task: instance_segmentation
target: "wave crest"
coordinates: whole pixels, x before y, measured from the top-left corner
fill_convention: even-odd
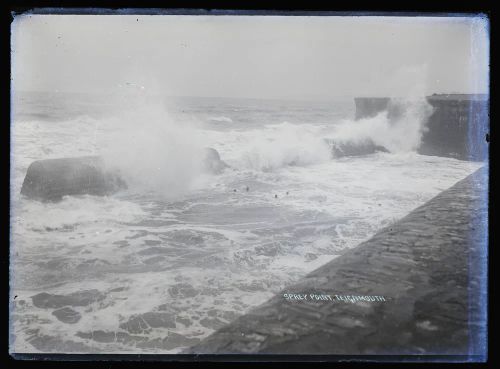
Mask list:
[[[420,146],[423,134],[427,129],[426,125],[433,111],[433,107],[429,104],[425,98],[419,99],[392,99],[387,109],[374,117],[370,118],[361,119],[357,121],[346,120],[337,126],[333,134],[333,138],[337,141],[358,144],[365,144],[369,142],[382,147],[393,153],[409,152],[416,151]]]
[[[281,124],[269,126],[264,130],[253,131],[250,136],[242,155],[243,166],[249,169],[267,171],[271,171],[286,166],[303,166],[325,162],[331,159],[331,151],[328,145],[323,139],[319,133],[319,127],[310,125],[296,125],[285,122]]]

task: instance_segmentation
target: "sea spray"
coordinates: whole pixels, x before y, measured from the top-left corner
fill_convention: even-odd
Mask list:
[[[109,166],[119,170],[131,189],[153,191],[169,199],[177,198],[187,193],[197,184],[202,173],[204,154],[203,150],[204,144],[203,138],[195,127],[184,122],[180,125],[167,111],[162,104],[152,101],[130,109],[126,109],[110,122],[112,134],[102,151],[105,161]]]
[[[249,169],[267,171],[271,171],[283,167],[292,165],[299,166],[303,166],[325,162],[331,159],[331,153],[329,148],[320,135],[318,127],[310,125],[298,125],[285,122],[285,123],[267,126],[267,129],[256,131],[246,137],[247,138],[242,155],[243,166]]]
[[[335,127],[331,135],[334,140],[338,142],[347,142],[356,144],[360,144],[372,143],[378,146],[381,146],[393,153],[411,152],[417,150],[420,146],[423,134],[426,130],[426,124],[433,111],[433,107],[429,104],[425,98],[406,98],[404,99],[392,99],[389,104],[386,110],[381,112],[374,117],[362,119],[355,121],[349,120],[345,120]]]

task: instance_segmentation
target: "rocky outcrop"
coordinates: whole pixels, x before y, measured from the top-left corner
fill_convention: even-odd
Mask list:
[[[225,162],[221,160],[219,153],[215,149],[211,148],[205,148],[204,151],[205,156],[203,162],[203,166],[204,170],[210,173],[214,174],[218,174],[222,173],[225,169],[229,167]]]
[[[269,301],[224,327],[189,349],[186,353],[226,354],[231,353],[375,355],[412,355],[416,354],[463,355],[465,360],[484,359],[486,352],[486,313],[487,221],[487,168],[484,167],[413,211],[408,216],[380,231],[374,237],[328,263],[282,291]],[[312,299],[311,294],[324,297]]]
[[[105,168],[103,161],[100,157],[94,156],[40,160],[33,162],[29,167],[21,189],[21,194],[29,198],[48,201],[59,201],[63,196],[70,195],[80,195],[84,194],[97,195],[104,195],[113,193],[121,189],[126,188],[126,185],[117,172],[110,171]]]
[[[81,157],[39,160],[32,163],[29,167],[21,189],[21,194],[29,198],[45,201],[57,201],[68,195],[82,195],[86,194],[99,196],[112,194],[128,187],[117,169],[111,169],[105,165],[103,159],[97,156]],[[204,151],[205,156],[202,165],[205,172],[219,174],[229,166],[221,160],[217,150],[207,147]]]
[[[381,146],[375,144],[369,140],[360,143],[336,141],[331,139],[326,139],[327,144],[330,146],[333,158],[339,158],[347,156],[361,156],[366,155],[373,154],[377,152],[388,152],[388,150]]]

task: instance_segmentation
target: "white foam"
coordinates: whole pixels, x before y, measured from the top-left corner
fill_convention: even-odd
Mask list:
[[[371,141],[377,145],[385,147],[389,151],[394,153],[407,152],[412,152],[419,148],[423,133],[425,132],[428,119],[432,113],[433,109],[425,98],[415,99],[409,100],[402,99],[398,100],[392,99],[388,110],[382,111],[374,117],[370,118],[361,119],[357,121],[345,120],[340,124],[335,126],[331,135],[335,140],[343,142],[352,142],[358,144],[368,141]],[[392,109],[402,112],[400,116],[393,117],[388,113]]]
[[[112,121],[108,122],[110,133],[101,151],[108,165],[119,168],[130,187],[135,188],[139,191],[152,190],[169,199],[174,199],[191,190],[202,171],[204,142],[195,128],[185,123],[179,123],[169,115],[167,111],[158,104],[148,104],[133,110],[126,110]]]
[[[211,117],[208,119],[209,121],[222,122],[232,123],[233,121],[230,117],[222,116],[217,116],[215,117]]]
[[[325,162],[331,159],[331,153],[329,148],[320,133],[321,126],[306,124],[293,124],[284,122],[279,124],[273,124],[255,129],[232,131],[220,133],[212,131],[210,138],[211,143],[221,154],[222,159],[239,169],[247,170],[272,171],[282,167],[291,166],[305,166],[318,163]]]
[[[83,195],[78,197],[72,196],[65,196],[62,201],[55,203],[47,203],[25,199],[21,204],[23,217],[19,219],[23,227],[35,230],[42,230],[48,228],[54,229],[95,222],[98,219],[100,223],[113,222],[130,222],[146,215],[139,205],[131,202],[109,197]],[[39,216],[43,213],[43,217]]]

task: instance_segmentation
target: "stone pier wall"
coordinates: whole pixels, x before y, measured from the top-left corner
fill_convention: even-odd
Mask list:
[[[427,129],[423,134],[422,143],[419,149],[419,154],[452,157],[462,160],[485,161],[488,157],[488,142],[486,135],[489,131],[489,99],[487,95],[449,94],[435,94],[425,98],[434,109],[426,125]],[[397,105],[391,105],[392,98],[368,97],[355,98],[355,120],[373,117],[384,110],[388,110],[388,116],[397,115]]]
[[[374,237],[311,273],[297,283],[286,288],[269,301],[251,311],[189,349],[189,353],[227,354],[258,353],[276,354],[405,355],[421,354],[444,355],[486,355],[486,283],[488,210],[487,195],[488,169],[484,167],[413,211],[403,219],[377,233]],[[344,296],[379,296],[379,298],[348,298]]]

